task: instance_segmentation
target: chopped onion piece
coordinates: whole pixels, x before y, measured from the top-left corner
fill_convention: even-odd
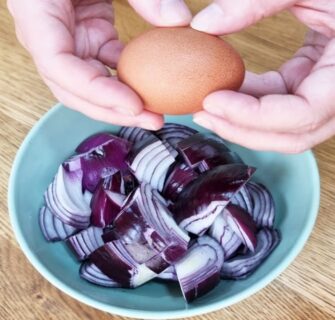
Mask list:
[[[76,256],[78,260],[84,260],[88,258],[91,253],[104,244],[104,243],[101,237],[103,232],[101,228],[92,226],[72,236],[67,239],[67,243],[69,247]]]
[[[149,131],[141,128],[135,127],[122,127],[118,134],[119,136],[120,137],[129,141],[133,143],[135,143],[144,139],[149,136],[151,136],[154,134]]]
[[[163,127],[159,130],[155,132],[159,139],[166,141],[173,147],[177,147],[177,144],[181,141],[191,136],[192,135],[197,133],[197,131],[189,127],[180,124],[170,123],[165,123]]]
[[[121,287],[128,288],[135,288],[149,281],[158,275],[152,271],[144,264],[137,263],[128,252],[122,241],[116,240],[105,244],[93,252],[90,257],[91,261],[106,275],[114,281]]]
[[[229,204],[224,210],[223,216],[234,233],[241,239],[243,243],[249,250],[254,251],[257,243],[256,232],[257,234],[257,227],[256,225],[248,213],[243,209],[233,204]]]
[[[229,202],[236,192],[249,180],[255,169],[242,164],[232,164],[219,166],[202,174],[195,180],[186,186],[180,194],[176,203],[175,203],[173,212],[175,220],[179,223],[180,227],[194,234],[200,235],[205,233],[219,214]]]
[[[39,221],[42,232],[44,236],[47,241],[53,241],[51,242],[63,240],[67,238],[73,234],[79,231],[78,229],[64,223],[58,218],[44,205],[40,210]]]
[[[191,302],[196,298],[205,294],[212,290],[220,281],[220,272],[223,263],[224,255],[222,247],[213,239],[207,236],[203,236],[198,238],[196,242],[191,246],[187,253],[187,255],[175,264],[175,269],[184,297],[187,302]]]
[[[76,228],[82,229],[88,227],[90,220],[91,210],[89,204],[92,195],[87,191],[83,192],[82,185],[82,180],[83,174],[82,170],[78,170],[69,172],[60,166],[56,175],[53,181],[49,186],[45,194],[45,198],[47,205],[51,212],[66,224],[68,224]]]
[[[223,154],[230,151],[228,147],[224,143],[222,139],[215,135],[209,134],[197,133],[184,140],[180,141],[177,146],[179,151],[184,158],[187,164],[192,168],[197,168],[203,160],[212,158],[217,157],[222,157],[222,153]]]
[[[83,262],[80,268],[79,273],[81,277],[82,278],[94,284],[106,287],[120,287],[120,285],[104,274],[96,265],[91,262],[87,261]]]
[[[83,153],[91,151],[93,149],[114,139],[115,136],[113,134],[106,132],[101,132],[90,136],[80,143],[75,150],[78,153]]]
[[[242,242],[241,238],[236,235],[228,224],[226,219],[224,217],[223,212],[218,215],[218,216],[213,223],[210,228],[208,234],[213,238],[220,243],[223,249],[224,253],[224,260],[226,260],[233,256],[239,247],[241,246]]]
[[[266,227],[270,228],[273,227],[275,216],[275,209],[273,197],[269,191],[264,185],[250,181],[247,185],[246,185],[251,197],[253,205],[253,209],[251,212],[253,219],[258,227]]]
[[[175,270],[174,266],[171,265],[157,276],[157,278],[164,280],[177,281],[178,281],[177,275]]]
[[[183,256],[187,250],[189,239],[188,235],[178,227],[167,208],[149,185],[142,183],[127,199],[121,212],[115,220],[113,232],[127,247],[127,249],[137,262],[148,262],[148,266],[158,274],[167,267],[166,263],[170,264],[175,262]]]
[[[257,245],[254,252],[250,252],[245,255],[240,255],[233,258],[223,263],[221,271],[221,277],[231,279],[235,279],[242,278],[248,275],[254,271],[268,256],[277,245],[280,241],[280,235],[277,229],[270,229],[264,228],[259,231],[257,235]]]

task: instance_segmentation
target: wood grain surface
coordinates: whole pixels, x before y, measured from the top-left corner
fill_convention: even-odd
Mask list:
[[[46,319],[69,320],[104,319],[115,320],[124,318],[107,314],[80,303],[61,292],[50,284],[31,266],[18,246],[10,226],[7,204],[7,184],[12,163],[19,146],[28,132],[34,124],[56,101],[37,74],[31,58],[17,42],[12,21],[6,9],[5,0],[0,0],[0,320],[19,320]],[[244,301],[223,310],[202,316],[191,318],[195,320],[244,319],[281,319],[335,319],[335,207],[335,138],[318,146],[314,150],[320,167],[322,192],[319,216],[314,230],[303,251],[294,262],[283,274],[264,289]],[[288,13],[282,13],[238,34],[226,37],[241,53],[249,70],[260,72],[275,69],[295,52],[303,40],[305,28]],[[126,41],[146,29],[148,25],[130,9],[125,1],[114,1],[116,12],[116,23],[122,40]],[[188,1],[193,11],[197,11],[210,1]]]

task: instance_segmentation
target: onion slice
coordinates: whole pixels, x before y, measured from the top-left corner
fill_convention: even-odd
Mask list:
[[[190,248],[186,256],[175,264],[175,268],[179,283],[181,287],[184,297],[187,302],[191,302],[196,298],[205,294],[212,290],[220,281],[220,271],[222,267],[224,256],[223,250],[219,243],[218,243],[213,239],[207,236],[203,236],[198,238],[194,244]]]
[[[114,135],[108,132],[100,132],[98,133],[90,136],[84,140],[79,144],[75,150],[78,153],[85,153],[90,151],[93,149],[114,139]]]
[[[92,226],[68,238],[66,242],[69,247],[76,256],[79,261],[87,259],[90,254],[98,248],[104,244],[104,243],[101,237],[103,232],[101,228],[96,227]]]
[[[101,178],[111,175],[120,170],[126,169],[127,167],[125,160],[130,149],[131,145],[127,140],[111,135],[112,139],[86,152],[78,154],[64,162],[63,167],[69,171],[71,171],[79,166],[78,162],[80,161],[80,167],[83,171],[83,187],[93,193]]]
[[[104,274],[96,265],[91,262],[87,261],[86,261],[81,264],[81,266],[79,270],[80,277],[86,280],[91,283],[102,286],[107,287],[120,287],[120,285]]]
[[[221,271],[221,277],[229,279],[240,279],[244,278],[252,273],[268,256],[279,243],[280,241],[280,234],[278,230],[274,229],[270,229],[264,228],[259,231],[257,235],[257,245],[254,252],[250,252],[245,255],[240,255],[233,258],[223,263]]]
[[[274,201],[272,196],[268,189],[262,184],[251,181],[246,185],[251,197],[253,206],[253,210],[251,212],[253,219],[256,223],[257,226],[261,228],[264,227],[272,228],[274,224],[275,214],[275,210]]]
[[[103,273],[117,283],[119,287],[130,288],[135,288],[149,281],[158,275],[152,271],[144,264],[137,263],[128,252],[127,249],[121,241],[117,240],[105,244],[96,250],[91,254],[90,259]]]
[[[257,234],[257,227],[256,225],[250,216],[246,211],[239,207],[231,204],[229,204],[224,210],[223,214],[226,219],[228,224],[235,234],[241,239],[243,243],[249,250],[254,251],[257,243],[256,232]]]
[[[184,140],[180,141],[177,146],[179,151],[188,165],[192,168],[198,167],[202,161],[208,159],[216,157],[222,157],[222,155],[230,152],[229,148],[225,145],[222,139],[215,135],[209,134],[197,133]]]
[[[197,178],[198,174],[191,168],[181,161],[175,164],[167,178],[164,185],[163,194],[165,197],[173,202],[175,202],[182,191],[189,183]]]
[[[119,132],[118,135],[120,137],[127,140],[132,143],[135,143],[144,139],[149,136],[151,136],[154,134],[153,133],[147,130],[141,128],[135,127],[122,127]]]
[[[82,181],[83,174],[82,170],[78,170],[70,172],[64,169],[61,164],[53,181],[49,186],[45,194],[45,200],[48,207],[52,213],[65,223],[79,229],[83,229],[89,226],[90,222],[91,209],[89,204],[91,200],[92,194],[87,191],[83,192]]]
[[[159,279],[171,281],[178,281],[177,275],[175,269],[175,267],[171,265],[158,275],[157,278]]]
[[[224,253],[224,260],[228,260],[232,256],[233,256],[241,245],[242,241],[240,237],[238,237],[236,233],[232,230],[222,212],[220,213],[211,226],[208,232],[209,236],[210,236],[220,243],[223,249]]]
[[[180,124],[172,123],[165,123],[163,127],[159,130],[155,132],[156,136],[160,139],[166,141],[173,147],[177,147],[177,144],[181,141],[197,133],[197,131],[189,127]]]
[[[180,194],[177,202],[175,203],[173,211],[174,217],[180,227],[194,234],[200,235],[204,234],[214,221],[215,219],[229,202],[236,192],[249,180],[255,169],[242,164],[232,164],[219,166],[202,174],[195,180],[186,186]]]
[[[188,235],[182,230],[181,230],[173,219],[170,212],[165,205],[149,185],[143,183],[128,197],[121,212],[114,221],[114,228],[112,231],[115,235],[115,237],[119,239],[126,245],[127,249],[135,260],[139,263],[146,263],[148,267],[158,273],[162,272],[167,266],[179,260],[186,253],[188,245],[189,239]]]
[[[44,236],[47,241],[51,241],[53,242],[63,240],[67,238],[80,230],[72,226],[66,224],[58,218],[50,211],[48,207],[44,206],[40,209],[39,221],[41,230]]]
[[[96,189],[93,195],[91,202],[91,207],[92,211],[91,220],[92,225],[99,227],[104,227],[111,224],[120,211],[124,200],[126,196],[121,192],[125,192],[124,184],[120,172],[118,172],[113,175],[105,178],[106,179],[101,180]]]
[[[171,154],[164,144],[164,143],[154,136],[149,136],[135,144],[127,159],[130,168],[134,174],[137,179],[141,182],[145,182],[150,184],[154,189],[162,190],[164,181],[168,170],[171,165],[175,162],[175,158]]]

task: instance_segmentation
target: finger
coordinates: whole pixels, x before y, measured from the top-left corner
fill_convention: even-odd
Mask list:
[[[246,94],[251,95],[255,97],[260,97],[269,94],[283,94],[287,93],[287,90],[285,82],[283,78],[279,72],[272,71],[261,74],[257,74],[247,71],[245,75],[244,81],[239,91]]]
[[[39,70],[46,78],[59,85],[66,91],[70,92],[95,105],[99,105],[105,107],[122,109],[133,115],[138,114],[142,109],[142,103],[139,97],[130,88],[111,77],[107,77],[101,73],[101,70],[74,56],[71,54],[64,53],[58,54],[53,58],[43,61],[41,66],[40,60],[38,63]]]
[[[170,26],[185,26],[189,24],[192,18],[192,16],[189,10],[184,1],[180,0],[147,0],[143,1],[133,0],[127,0],[132,6],[141,16],[152,24],[163,27]]]
[[[196,15],[193,19],[191,23],[192,28],[209,33],[218,35],[236,32],[247,27],[248,26],[253,24],[265,17],[273,15],[289,7],[298,0],[280,0],[276,1],[266,0],[238,0],[234,1],[228,0],[215,0],[215,1]]]
[[[110,40],[101,47],[100,48],[97,57],[100,61],[112,68],[116,68],[119,59],[124,46],[119,40]]]
[[[61,102],[65,105],[75,110],[80,112],[93,119],[100,121],[111,123],[116,125],[127,126],[133,126],[140,127],[151,130],[157,130],[161,128],[163,124],[163,120],[161,116],[147,111],[142,111],[139,115],[135,116],[131,116],[123,114],[113,109],[100,107],[92,104],[66,91],[60,87],[56,84],[46,80],[46,82],[54,95]]]
[[[322,109],[315,111],[303,96],[287,95],[274,94],[264,96],[259,99],[246,94],[230,91],[220,91],[211,94],[204,99],[204,109],[214,115],[221,117],[237,126],[264,131],[281,132],[305,132],[313,130],[323,124],[327,118]]]
[[[266,132],[238,127],[223,119],[218,118],[205,112],[200,112],[196,114],[195,113],[193,121],[198,124],[206,128],[215,132],[224,139],[251,149],[263,151],[273,151],[285,153],[300,153],[307,150],[312,146],[311,142],[302,135]]]

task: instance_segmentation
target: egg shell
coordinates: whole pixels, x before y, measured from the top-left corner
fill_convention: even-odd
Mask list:
[[[241,86],[245,73],[244,64],[240,56],[232,46],[219,37],[200,32],[188,27],[177,27],[173,28],[153,28],[130,41],[122,52],[118,65],[118,78],[133,89],[142,99],[147,110],[161,114],[184,114],[193,113],[202,109],[202,104],[205,97],[210,93],[221,89],[236,90]]]

